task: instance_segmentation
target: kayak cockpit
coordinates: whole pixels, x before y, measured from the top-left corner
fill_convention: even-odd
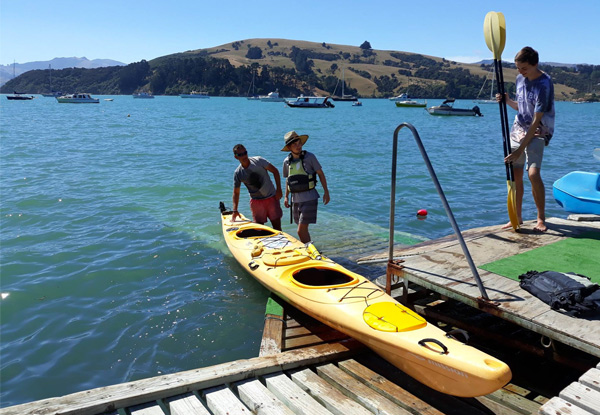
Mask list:
[[[359,280],[352,276],[334,269],[315,267],[311,267],[298,270],[292,274],[292,278],[295,283],[301,286],[305,286],[319,288],[337,286],[335,287],[351,285],[355,283]]]
[[[276,235],[280,232],[267,228],[246,228],[248,229],[239,230],[236,234],[237,237],[241,239],[256,238],[262,238]]]

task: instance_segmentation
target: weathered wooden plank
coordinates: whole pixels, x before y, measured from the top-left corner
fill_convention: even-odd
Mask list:
[[[345,395],[361,404],[372,412],[382,415],[407,415],[411,413],[401,407],[362,383],[332,364],[329,364],[317,367],[317,372],[320,376]]]
[[[318,334],[314,334],[285,339],[284,348],[286,351],[303,347],[311,346],[319,344],[332,342],[335,341],[340,341],[349,337],[335,330],[331,330]]]
[[[265,314],[265,322],[263,331],[263,335],[260,347],[259,356],[265,356],[280,353],[282,349],[285,323],[284,316],[284,309],[280,301],[273,293],[267,302]]]
[[[595,415],[600,415],[600,392],[590,388],[577,382],[573,382],[559,393],[559,397],[573,404],[582,408]]]
[[[0,415],[19,415],[33,413],[40,415],[50,414],[55,415],[93,415],[132,406],[189,392],[276,372],[329,361],[338,358],[347,357],[364,347],[353,339],[342,342],[317,346],[286,352],[276,355],[236,361],[142,380],[79,392],[61,397],[48,399],[0,409]]]
[[[236,385],[240,398],[245,405],[251,410],[252,414],[261,415],[294,415],[294,412],[290,409],[270,391],[257,379],[245,381]]]
[[[209,411],[205,407],[198,397],[191,393],[181,395],[172,397],[165,399],[165,405],[170,409],[170,415],[211,415]]]
[[[265,376],[266,385],[268,389],[291,409],[296,415],[331,415],[333,414],[313,398],[289,378],[286,374],[280,373]]]
[[[531,415],[534,413],[530,412],[517,411],[511,408],[506,407],[501,403],[491,399],[486,396],[481,396],[473,399],[477,401],[491,413],[498,415],[521,415],[525,414],[527,415]]]
[[[375,372],[352,359],[338,362],[339,368],[343,370],[356,379],[360,381],[398,405],[411,412],[417,415],[444,415],[443,413],[409,392]]]
[[[157,402],[151,402],[144,404],[128,408],[128,412],[132,415],[166,415],[162,409]]]
[[[249,414],[251,414],[251,412],[235,395],[227,386],[220,386],[203,391],[208,406],[213,415]]]
[[[591,413],[569,402],[558,397],[554,397],[543,405],[539,410],[539,415],[591,415]]]
[[[475,398],[484,405],[491,409],[496,406],[496,404],[500,405],[503,409],[504,413],[524,414],[525,415],[537,413],[541,405],[515,393],[505,389],[501,389],[482,397]]]
[[[357,415],[372,415],[372,412],[368,410],[358,403],[347,397],[316,374],[309,369],[306,369],[292,374],[292,380],[335,415],[346,415],[350,414]]]
[[[579,382],[590,388],[600,392],[600,369],[592,368],[586,372],[579,378]]]
[[[259,356],[266,356],[276,354],[281,352],[283,344],[284,322],[281,317],[271,314],[267,314],[265,317],[265,321],[261,343],[259,352]]]

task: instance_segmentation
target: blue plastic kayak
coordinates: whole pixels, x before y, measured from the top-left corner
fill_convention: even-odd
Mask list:
[[[584,214],[593,214],[600,215],[600,173],[595,173],[575,171],[566,175],[554,182],[553,189],[553,194],[556,202],[568,212]]]

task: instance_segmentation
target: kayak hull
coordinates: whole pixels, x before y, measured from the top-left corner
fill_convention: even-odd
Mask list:
[[[447,394],[464,397],[471,397],[485,395],[499,389],[511,380],[511,371],[505,363],[451,337],[447,337],[446,333],[399,303],[370,281],[321,255],[312,244],[305,245],[292,236],[263,225],[252,223],[241,215],[241,220],[231,222],[231,212],[222,211],[222,224],[224,237],[230,251],[242,267],[268,289],[296,308],[327,325],[361,342],[398,368],[429,387]]]

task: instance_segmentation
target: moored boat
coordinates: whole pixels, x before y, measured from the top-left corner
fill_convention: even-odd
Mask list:
[[[10,100],[30,100],[34,99],[34,96],[30,96],[24,95],[15,91],[13,95],[7,95],[7,99]]]
[[[189,98],[206,99],[210,98],[207,92],[202,92],[192,91],[191,93],[187,94],[180,94],[179,96],[182,98]]]
[[[151,93],[145,92],[142,92],[138,93],[134,93],[133,96],[134,99],[153,99],[154,97]]]
[[[573,171],[555,181],[553,185],[553,195],[557,203],[567,212],[583,214],[591,214],[600,215],[600,173],[596,173],[577,171]]]
[[[408,100],[409,98],[408,94],[407,93],[403,93],[399,95],[394,97],[389,98],[389,100],[393,101],[397,101]]]
[[[494,80],[495,69],[494,69],[490,72],[491,76],[491,78],[488,74],[484,80],[484,82],[479,92],[477,97],[473,102],[477,104],[497,104],[497,100],[496,102],[493,92],[494,85],[493,78]],[[490,79],[490,94],[489,99],[481,98],[480,97],[487,81],[489,77]]]
[[[45,97],[53,97],[55,98],[64,95],[62,92],[58,91],[53,91],[49,93],[43,93],[42,96]]]
[[[410,107],[423,108],[427,106],[427,101],[423,102],[416,101],[411,99],[411,100],[396,101],[395,103],[396,107]]]
[[[479,107],[475,106],[471,109],[454,108],[453,106],[455,99],[451,98],[446,100],[440,105],[427,108],[428,113],[432,115],[447,116],[483,116],[480,111]]]
[[[357,100],[358,101],[353,102],[352,106],[362,106],[362,102],[361,102]]]
[[[333,108],[336,106],[331,102],[329,101],[329,97],[307,97],[302,95],[295,99],[291,100],[287,100],[286,103],[289,107],[296,108]]]
[[[58,97],[55,99],[60,103],[99,103],[99,99],[92,98],[90,94],[86,93],[77,93],[73,94],[69,94]]]
[[[241,215],[234,223],[231,219],[233,212],[227,210],[221,202],[221,217],[223,234],[228,248],[242,267],[268,289],[301,311],[339,331],[363,343],[398,368],[424,384],[443,393],[465,397],[486,395],[504,386],[511,379],[511,371],[505,363],[455,339],[411,310],[403,306],[370,281],[360,275],[350,271],[319,253],[312,243],[304,244],[288,234],[250,221]]]
[[[342,68],[342,92],[341,96],[334,95],[337,90],[337,84],[331,99],[335,101],[351,101],[355,102],[359,100],[358,99],[357,97],[353,95],[345,94],[345,68]],[[339,83],[339,78],[338,80],[338,85]]]
[[[285,102],[285,98],[281,97],[279,93],[278,88],[276,91],[268,93],[267,95],[259,95],[258,99],[262,102]]]

